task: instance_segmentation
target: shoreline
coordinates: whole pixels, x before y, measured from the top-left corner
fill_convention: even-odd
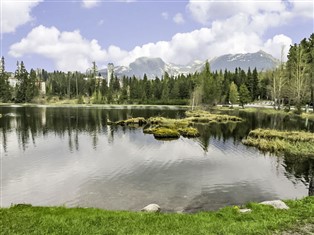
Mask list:
[[[95,108],[116,109],[123,109],[128,108],[126,109],[135,108],[147,108],[154,109],[163,108],[174,109],[172,108],[181,109],[186,109],[190,106],[180,105],[163,105],[135,104],[46,104],[26,103],[17,104],[9,103],[0,103],[0,107],[39,107],[48,108],[46,107],[56,108],[60,107],[61,108],[90,108]]]

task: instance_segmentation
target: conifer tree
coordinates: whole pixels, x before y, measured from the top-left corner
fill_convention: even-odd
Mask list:
[[[28,73],[24,65],[23,61],[21,61],[21,64],[17,63],[17,71],[16,69],[15,75],[18,81],[17,87],[16,100],[17,103],[22,103],[27,102],[29,101],[27,95],[27,90],[29,83]]]
[[[251,96],[249,91],[245,84],[243,84],[240,86],[239,93],[239,101],[243,108],[244,108],[244,105],[250,102],[251,102]]]
[[[5,61],[3,55],[1,59],[0,76],[0,101],[5,102],[7,102],[11,100],[11,88],[8,79],[8,75],[5,70]]]

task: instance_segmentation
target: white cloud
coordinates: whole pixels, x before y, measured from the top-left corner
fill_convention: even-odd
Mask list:
[[[29,22],[33,20],[33,18],[30,13],[32,9],[38,5],[43,0],[37,0],[29,1],[25,0],[21,0],[19,1],[1,1],[2,11],[1,10],[2,32],[0,33],[8,33],[15,32],[16,28]]]
[[[83,0],[82,2],[82,6],[85,8],[91,8],[95,7],[99,4],[99,0]]]
[[[314,2],[311,0],[307,0],[309,1],[294,1],[290,3],[293,5],[293,6],[292,10],[295,15],[304,16],[302,17],[310,18],[314,19]]]
[[[272,39],[269,39],[264,43],[263,50],[279,59],[281,58],[281,49],[283,45],[284,47],[283,56],[283,60],[286,60],[290,47],[290,45],[292,45],[292,39],[282,34],[274,36]]]
[[[220,20],[228,18],[240,13],[244,14],[253,15],[260,13],[275,13],[279,14],[285,11],[286,7],[284,3],[280,0],[264,1],[246,0],[242,1],[220,1],[214,0],[206,1],[190,0],[187,6],[188,11],[189,11],[194,19],[198,22],[204,24],[208,24],[212,19]]]
[[[24,38],[19,42],[11,45],[9,54],[14,57],[20,57],[29,54],[37,54],[53,60],[55,63],[57,69],[67,71],[73,71],[75,70],[84,71],[91,66],[92,61],[101,62],[105,60],[107,55],[106,51],[101,49],[100,45],[98,44],[97,40],[93,40],[89,41],[81,36],[79,31],[67,32],[60,32],[57,28],[53,27],[47,28],[41,25],[35,28]]]
[[[161,15],[163,19],[167,20],[169,17],[169,16],[168,12],[162,12]]]
[[[173,18],[173,21],[177,24],[183,24],[185,21],[182,14],[181,13],[177,13]]]
[[[186,33],[178,33],[174,35],[170,41],[161,41],[154,43],[150,43],[135,47],[130,51],[124,50],[117,46],[111,45],[107,49],[102,49],[96,40],[88,40],[83,38],[79,31],[67,32],[60,32],[56,27],[47,28],[43,26],[39,26],[35,28],[24,38],[20,42],[13,44],[10,48],[9,54],[14,57],[20,57],[26,55],[37,54],[53,60],[57,69],[65,71],[71,71],[75,70],[84,71],[91,66],[92,61],[96,61],[99,67],[103,67],[109,62],[119,65],[127,65],[139,57],[145,56],[150,57],[161,57],[164,61],[179,64],[186,64],[198,59],[203,60],[208,59],[228,53],[240,53],[255,52],[262,49],[270,53],[279,58],[280,54],[281,45],[286,45],[287,50],[292,42],[290,38],[284,35],[277,35],[271,39],[263,41],[258,33],[245,26],[249,23],[249,18],[244,15],[237,15],[225,21],[215,21],[210,29],[206,27]],[[235,25],[240,27],[233,27]]]

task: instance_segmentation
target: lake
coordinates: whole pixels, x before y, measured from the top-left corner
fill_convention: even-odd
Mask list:
[[[141,128],[133,128],[107,125],[108,120],[115,121],[138,116],[146,117],[157,116],[180,118],[184,116],[184,109],[169,106],[163,107],[140,107],[130,106],[112,107],[108,106],[90,107],[48,107],[0,106],[1,172],[1,206],[7,207],[12,204],[23,203],[46,206],[64,205],[70,207],[94,207],[112,210],[128,210],[137,211],[151,203],[158,203],[164,211],[175,212],[179,211],[190,212],[214,210],[227,205],[237,205],[249,202],[276,199],[293,199],[307,196],[309,192],[309,182],[314,173],[314,161],[307,159],[296,161],[285,156],[276,156],[261,152],[253,147],[244,146],[241,141],[251,130],[259,127],[285,130],[305,130],[314,132],[314,125],[313,121],[282,115],[271,115],[260,113],[246,113],[238,111],[231,111],[232,114],[243,117],[246,121],[239,123],[199,125],[200,137],[191,139],[181,137],[177,140],[167,141],[156,140],[152,135],[144,134]]]

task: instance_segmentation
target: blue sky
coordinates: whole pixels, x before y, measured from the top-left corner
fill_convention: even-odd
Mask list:
[[[185,1],[181,0],[173,1],[125,1],[98,1],[90,0],[68,1],[36,0],[1,0],[1,54],[5,57],[7,71],[14,71],[16,67],[16,60],[24,61],[27,69],[34,68],[44,68],[49,71],[57,70],[70,71],[76,70],[84,71],[91,66],[92,61],[96,61],[98,67],[103,68],[111,61],[116,65],[127,65],[140,56],[161,57],[164,61],[179,64],[187,64],[197,60],[204,60],[230,53],[238,53],[255,52],[261,49],[279,58],[282,44],[287,55],[290,44],[297,43],[314,32],[314,2],[310,0],[289,1],[273,0],[211,1],[195,0]]]

